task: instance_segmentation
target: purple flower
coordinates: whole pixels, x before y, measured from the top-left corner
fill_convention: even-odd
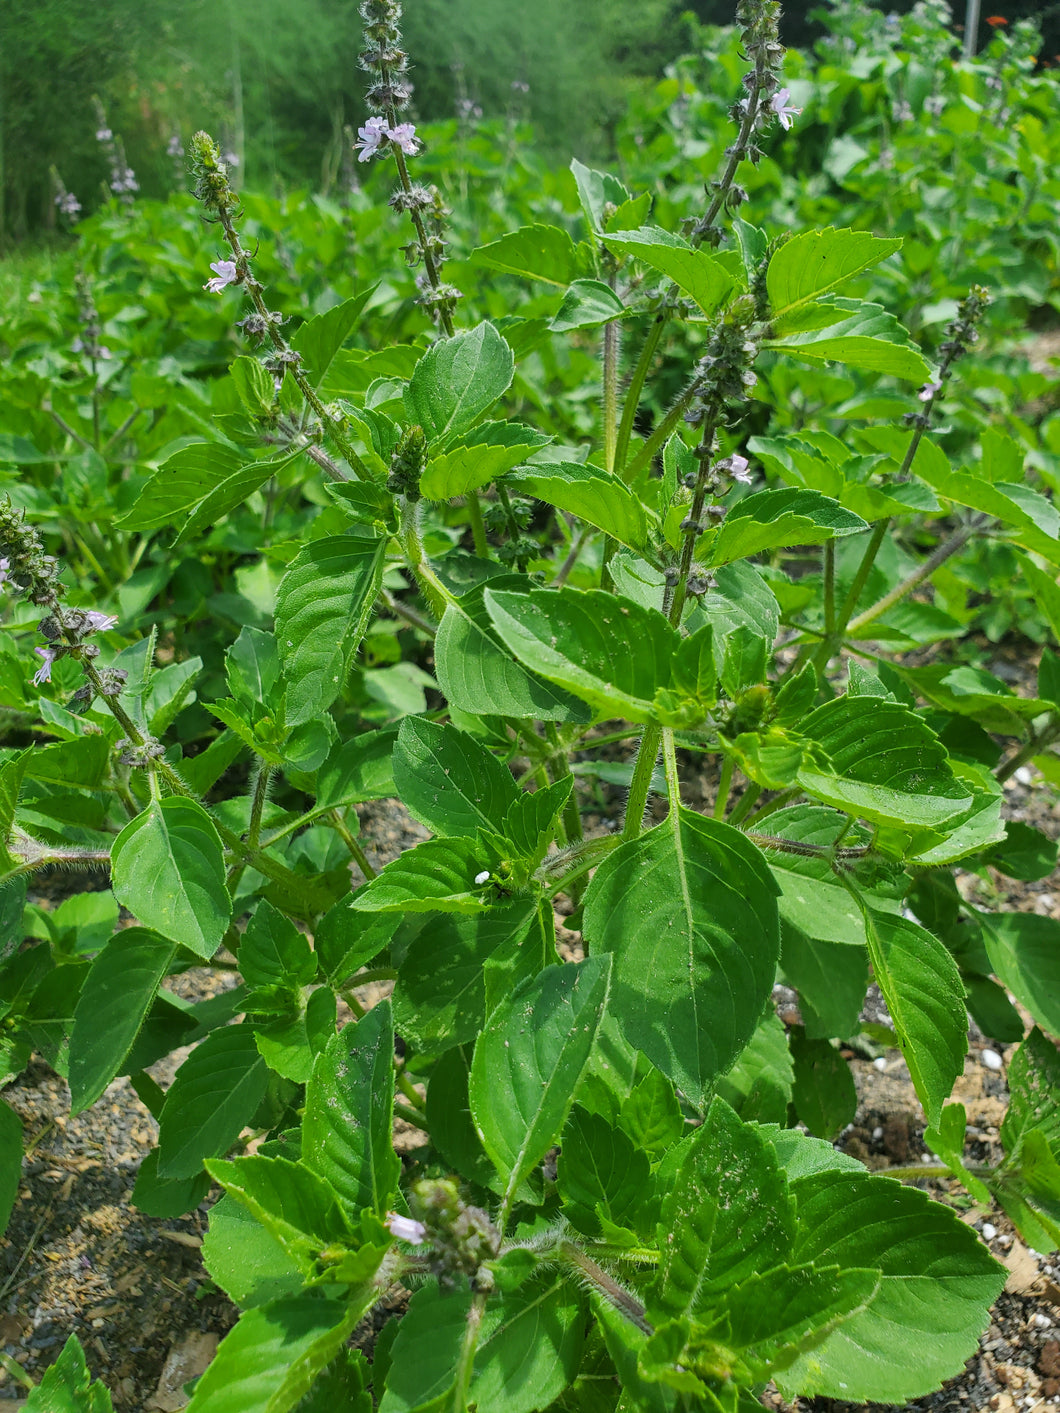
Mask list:
[[[221,161],[228,167],[234,168],[239,166],[239,156],[233,151],[229,150],[223,153]]]
[[[790,89],[784,88],[774,94],[769,101],[769,105],[778,118],[785,131],[791,128],[793,116],[801,114],[802,110],[787,105],[790,97]]]
[[[33,652],[42,657],[43,663],[34,675],[33,682],[39,686],[51,680],[52,665],[60,654],[58,649],[50,647],[36,647]]]
[[[917,396],[923,402],[929,402],[942,387],[942,382],[936,380],[925,383],[919,390]]]
[[[358,129],[358,141],[354,143],[354,150],[358,152],[358,160],[362,162],[370,159],[381,147],[390,134],[385,117],[379,116],[373,116],[368,119],[366,124]]]
[[[426,1229],[423,1223],[405,1217],[390,1211],[385,1223],[393,1236],[410,1244],[417,1245],[423,1244],[426,1234]]]
[[[211,263],[210,267],[215,273],[215,278],[210,279],[202,288],[214,293],[219,293],[228,285],[236,282],[238,277],[236,263],[229,260],[222,260]]]
[[[10,561],[6,558],[0,558],[0,584],[4,583],[8,576],[8,572],[10,568]]]
[[[732,479],[743,484],[751,484],[752,478],[748,471],[749,461],[738,453],[728,458],[727,469],[729,474]]]
[[[117,617],[95,610],[87,610],[84,615],[88,621],[86,632],[106,631],[114,627],[118,621]]]
[[[420,151],[420,140],[416,137],[414,124],[402,123],[389,130],[389,136],[391,141],[402,149],[406,155],[414,156]],[[474,108],[473,112],[475,116],[481,116],[481,109]]]
[[[96,140],[102,143],[110,141],[113,137],[112,130],[105,126],[103,126],[96,130]]]
[[[55,204],[61,213],[72,220],[78,216],[82,208],[77,198],[73,193],[62,191],[55,196]]]

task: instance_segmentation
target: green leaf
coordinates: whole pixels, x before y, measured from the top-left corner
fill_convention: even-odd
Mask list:
[[[824,1039],[808,1039],[801,1027],[795,1027],[790,1034],[790,1044],[794,1065],[794,1084],[792,1098],[799,1119],[814,1136],[833,1140],[853,1118],[857,1109],[857,1094],[850,1068],[834,1046]]]
[[[372,1296],[369,1291],[360,1302],[322,1298],[309,1294],[287,1296],[245,1312],[233,1330],[223,1340],[214,1359],[197,1384],[187,1413],[288,1413],[308,1391],[317,1375],[337,1354]]]
[[[70,1334],[57,1360],[47,1370],[22,1407],[25,1413],[112,1413],[113,1405],[108,1391],[101,1381],[93,1381],[87,1366],[82,1347],[76,1335]]]
[[[649,1065],[645,1074],[634,1086],[622,1103],[619,1115],[620,1125],[638,1147],[647,1152],[654,1161],[659,1159],[684,1132],[684,1120],[674,1087],[657,1067]]]
[[[930,1125],[939,1123],[943,1104],[963,1068],[967,1045],[967,1016],[963,986],[957,966],[950,953],[934,935],[910,920],[866,908],[864,913],[869,952],[875,978],[884,996],[918,1096]]]
[[[241,403],[251,417],[258,419],[269,416],[276,398],[276,389],[272,376],[257,358],[245,354],[236,358],[229,368],[229,375],[235,385]]]
[[[869,981],[867,949],[811,938],[786,920],[783,899],[780,906],[783,920],[781,966],[786,979],[799,993],[800,1007],[807,1036],[813,1039],[850,1036],[856,1032]],[[860,914],[857,919],[859,931],[865,933]]]
[[[779,911],[786,928],[793,928],[818,941],[842,945],[863,946],[865,942],[864,922],[858,904],[837,877],[827,856],[811,857],[769,848],[767,853],[772,871],[781,891]],[[845,831],[847,822],[843,815],[816,805],[797,805],[777,811],[769,818],[768,832],[778,837],[823,848],[834,846]],[[847,1032],[829,1031],[829,1035]]]
[[[409,420],[421,426],[429,440],[466,431],[510,386],[514,373],[514,359],[510,348],[491,323],[484,322],[472,329],[438,341],[421,357],[405,390],[404,401]]]
[[[392,775],[391,763],[395,734],[391,729],[385,729],[361,734],[336,746],[317,772],[317,808],[342,808],[365,801],[390,798],[396,793]]]
[[[983,928],[983,937],[993,971],[1001,982],[1030,1013],[1038,1024],[1054,1035],[1060,1035],[1060,922],[1051,918],[1020,912],[989,914],[978,912],[977,916]]]
[[[149,1216],[161,1219],[172,1219],[194,1211],[210,1191],[211,1179],[203,1169],[193,1177],[176,1179],[160,1178],[158,1174],[159,1149],[155,1149],[147,1154],[140,1167],[130,1199],[133,1205]]]
[[[233,1197],[223,1196],[210,1209],[208,1230],[203,1241],[202,1254],[203,1262],[211,1277],[241,1309],[245,1310],[279,1298],[300,1293],[303,1286],[303,1278],[296,1264],[274,1237]]]
[[[901,247],[901,238],[878,238],[866,232],[830,228],[825,230],[804,232],[781,245],[772,256],[767,272],[766,282],[774,322],[781,332],[784,327],[784,317],[826,294],[832,293],[854,275],[872,267]]]
[[[440,1413],[449,1406],[446,1396],[452,1388],[471,1304],[471,1293],[466,1290],[441,1291],[434,1282],[413,1294],[407,1313],[402,1317],[393,1346],[393,1357],[378,1413]]]
[[[589,953],[613,952],[614,966],[611,1010],[626,1040],[642,1052],[698,1106],[704,1103],[714,1078],[729,1067],[752,1035],[774,983],[779,950],[778,889],[758,850],[739,830],[678,807],[664,825],[626,843],[607,856],[590,884],[585,903],[584,934]]]
[[[533,868],[541,862],[555,834],[557,818],[567,802],[574,784],[573,775],[567,775],[548,786],[531,793],[523,791],[507,812],[501,832],[518,856]]]
[[[793,488],[760,491],[745,497],[731,508],[720,528],[705,537],[707,563],[719,565],[777,547],[816,544],[867,529],[866,522],[842,507],[838,502],[815,491]]]
[[[383,868],[378,875],[353,897],[351,906],[358,911],[413,913],[437,911],[476,914],[490,906],[488,879],[476,884],[479,874],[491,871],[495,857],[482,845],[466,838],[447,839],[433,838],[415,845]]]
[[[594,230],[602,229],[605,221],[605,206],[619,207],[631,199],[631,193],[619,179],[610,174],[589,168],[576,159],[571,159],[570,168],[577,185],[579,200],[587,221]]]
[[[582,328],[595,327],[620,317],[625,313],[625,306],[609,285],[597,280],[575,280],[565,294],[559,310],[553,318],[551,325],[553,332],[560,333]]]
[[[471,490],[488,484],[524,461],[548,443],[552,439],[520,423],[490,422],[472,430],[462,444],[433,454],[420,479],[420,491],[427,499],[440,500],[467,494]]]
[[[609,1124],[603,1117],[576,1106],[563,1133],[557,1176],[557,1185],[568,1219],[587,1235],[598,1237],[602,1234],[600,1216],[617,1226],[637,1231],[639,1210],[651,1199],[651,1169],[647,1152],[637,1148],[625,1132]],[[649,1223],[646,1235],[654,1236],[653,1225]]]
[[[21,1173],[23,1149],[22,1140],[22,1125],[19,1116],[6,1103],[0,1102],[0,1235],[4,1231],[18,1195]]]
[[[712,1100],[704,1123],[687,1143],[678,1170],[672,1176],[662,1208],[659,1227],[660,1260],[657,1273],[645,1300],[653,1323],[683,1315],[694,1316],[711,1306],[722,1294],[757,1271],[785,1262],[795,1234],[795,1208],[772,1146],[754,1125],[742,1123],[723,1099]]]
[[[286,723],[290,727],[312,719],[325,711],[342,691],[355,652],[365,632],[382,579],[386,540],[339,535],[311,542],[293,559],[277,591],[276,636],[286,684]]]
[[[207,1168],[211,1177],[252,1214],[307,1276],[313,1274],[316,1261],[322,1249],[332,1244],[351,1244],[352,1233],[337,1194],[327,1182],[302,1163],[256,1154],[227,1161],[207,1161]]]
[[[955,1374],[975,1350],[978,1336],[988,1323],[988,1307],[1002,1287],[1006,1273],[958,1216],[917,1189],[850,1171],[822,1171],[790,1183],[799,1218],[799,1233],[789,1260],[881,1271],[880,1286],[868,1308],[844,1323],[819,1346],[776,1378],[785,1395],[825,1396],[849,1401],[872,1400],[898,1403],[933,1392],[944,1379]]]
[[[841,1271],[836,1267],[780,1265],[768,1271],[757,1272],[730,1291],[720,1303],[714,1322],[725,1348],[738,1350],[744,1363],[757,1379],[769,1378],[792,1363],[800,1353],[813,1349],[835,1328],[852,1315],[866,1308],[878,1289],[879,1277],[874,1270]]]
[[[218,442],[202,442],[183,447],[168,458],[154,473],[141,492],[135,505],[116,520],[118,528],[134,527],[141,533],[182,522],[186,513],[214,488],[249,468],[245,464],[245,453],[233,446]],[[268,478],[272,471],[266,471],[258,485]]]
[[[521,796],[509,769],[473,738],[451,726],[435,724],[421,717],[406,717],[401,724],[394,752],[393,769],[398,796],[416,819],[437,835],[473,837],[479,828],[501,831],[507,811]]]
[[[569,234],[558,227],[544,224],[534,224],[522,227],[491,243],[476,249],[471,256],[473,263],[510,273],[524,276],[564,288],[580,275],[587,272],[583,267],[584,261]]]
[[[967,815],[973,799],[966,786],[955,778],[943,746],[921,717],[902,704],[871,697],[844,697],[825,703],[803,721],[801,735],[820,746],[830,759],[830,769],[804,766],[798,779],[808,794],[833,806],[876,823],[931,829],[954,825]]]
[[[1025,882],[1042,880],[1050,876],[1057,866],[1058,845],[1039,830],[1019,821],[1010,821],[1004,824],[1005,840],[991,847],[984,860],[1005,875]]]
[[[249,987],[257,989],[285,987],[295,991],[315,980],[317,970],[315,957],[306,935],[266,900],[261,900],[241,939],[238,956],[239,970]]]
[[[750,1040],[731,1069],[718,1081],[717,1092],[746,1121],[786,1123],[793,1089],[793,1065],[786,1031],[776,1014],[771,1012],[762,1018]]]
[[[119,1071],[135,1040],[175,952],[175,942],[143,929],[131,928],[117,932],[96,957],[81,988],[70,1038],[69,1077],[72,1115],[76,1115],[92,1105]]]
[[[395,1023],[401,1036],[421,1055],[429,1057],[474,1040],[486,1020],[486,967],[488,962],[514,964],[525,952],[527,961],[543,965],[545,949],[537,908],[530,900],[521,899],[470,918],[448,915],[432,918],[410,944],[400,966],[394,993]]]
[[[394,915],[366,916],[353,909],[351,897],[343,897],[317,922],[314,937],[314,948],[325,976],[333,986],[339,987],[361,967],[385,949],[398,923]]]
[[[679,636],[660,612],[599,590],[538,590],[522,595],[486,589],[483,599],[499,636],[526,667],[578,696],[599,711],[643,722],[654,720],[653,698],[658,690],[669,686]]]
[[[231,918],[231,902],[226,888],[224,858],[220,837],[207,812],[195,801],[174,795],[153,802],[121,831],[111,848],[113,891],[119,902],[130,910],[144,926],[209,960],[220,944]]]
[[[390,1004],[386,1000],[332,1038],[323,1054],[317,1057],[308,1087],[302,1130],[302,1162],[331,1186],[352,1213],[371,1208],[379,1217],[385,1216],[397,1186],[401,1166],[391,1144],[394,1084],[394,1043]]]
[[[1007,1157],[1018,1158],[1022,1142],[1031,1130],[1040,1132],[1052,1150],[1060,1152],[1060,1057],[1055,1046],[1038,1029],[1033,1028],[1009,1062],[1007,1077],[1010,1098],[1009,1105],[1001,1125],[1000,1135]]]
[[[506,476],[505,485],[518,494],[531,495],[576,516],[635,550],[644,548],[648,538],[647,519],[641,502],[619,477],[600,468],[565,462],[523,468]]]
[[[213,1030],[190,1054],[175,1075],[160,1116],[158,1173],[162,1179],[183,1179],[197,1177],[204,1159],[223,1154],[251,1121],[266,1090],[269,1074],[255,1043],[253,1028],[244,1023]]]
[[[575,697],[551,685],[516,662],[493,627],[483,600],[485,589],[484,583],[465,594],[457,605],[447,605],[435,641],[435,666],[440,687],[452,706],[474,715],[493,715],[535,720],[586,723],[592,718],[589,709]],[[523,582],[508,576],[498,582],[507,588]]]
[[[605,233],[601,238],[610,250],[631,255],[674,281],[697,305],[704,314],[712,315],[733,288],[733,279],[719,262],[704,251],[693,249],[682,239],[660,228],[647,227],[637,230]]]
[[[812,363],[836,362],[917,382],[926,380],[930,376],[931,366],[910,339],[907,330],[881,305],[846,300],[837,302],[837,320],[824,327],[788,333],[781,337],[764,340],[763,346]],[[839,317],[840,306],[853,311],[845,318]]]
[[[574,1091],[589,1058],[607,1003],[611,967],[610,958],[598,958],[546,968],[494,1012],[475,1045],[469,1091],[472,1116],[483,1145],[505,1183],[504,1206],[508,1210],[519,1186],[557,1140],[571,1106]]]
[[[280,674],[278,649],[274,635],[249,626],[243,626],[238,637],[225,654],[226,680],[232,697],[244,705],[269,705]]]
[[[584,1341],[585,1313],[581,1299],[559,1275],[545,1275],[528,1281],[515,1291],[505,1291],[489,1302],[483,1317],[468,1399],[470,1405],[482,1410],[503,1409],[505,1413],[533,1413],[554,1407],[555,1401],[578,1372]]]
[[[292,337],[291,344],[294,350],[302,355],[302,365],[314,389],[322,385],[335,356],[355,329],[366,304],[376,287],[371,287],[303,323]]]

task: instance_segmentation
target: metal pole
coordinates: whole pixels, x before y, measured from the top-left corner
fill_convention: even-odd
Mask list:
[[[976,54],[980,9],[980,0],[967,0],[966,15],[963,49],[965,59],[972,59]]]

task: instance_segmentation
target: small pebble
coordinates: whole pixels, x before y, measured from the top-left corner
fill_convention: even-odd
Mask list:
[[[1005,1233],[998,1238],[999,1245],[1006,1248],[1012,1245],[1013,1239],[1011,1234]]]
[[[1041,1254],[1032,1248],[1027,1247],[1028,1254],[1032,1259],[1037,1260],[1041,1259]]]
[[[1014,772],[1015,778],[1020,783],[1024,785],[1029,785],[1033,782],[1034,776],[1032,771],[1026,766],[1021,766]]]
[[[887,1062],[886,1058],[881,1056],[873,1060],[873,1066],[877,1071],[883,1073],[887,1068]]]
[[[1003,1061],[1001,1056],[995,1051],[991,1049],[983,1049],[980,1054],[980,1058],[983,1065],[987,1068],[993,1071],[1000,1071],[1003,1067]]]
[[[872,1141],[877,1142],[883,1138],[883,1128],[880,1126],[876,1126],[872,1132]]]
[[[988,1242],[993,1240],[997,1235],[997,1230],[991,1223],[984,1223],[981,1229],[981,1233],[984,1240]]]
[[[1050,1317],[1042,1313],[1035,1313],[1032,1317],[1032,1322],[1037,1328],[1044,1329],[1051,1327],[1052,1323]]]

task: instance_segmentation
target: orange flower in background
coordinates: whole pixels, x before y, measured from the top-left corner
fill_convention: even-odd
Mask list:
[[[1008,22],[1006,18],[1001,16],[989,16],[985,18],[985,22],[992,27],[1005,26]]]

